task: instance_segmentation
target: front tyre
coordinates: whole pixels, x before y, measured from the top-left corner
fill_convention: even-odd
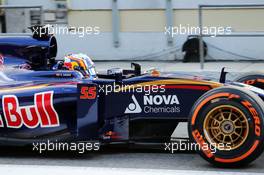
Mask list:
[[[247,73],[242,75],[238,77],[233,81],[238,82],[239,82],[253,86],[264,90],[264,73],[258,72],[250,72],[252,73]]]
[[[208,92],[201,97],[199,99],[194,105],[190,114],[189,131],[190,138],[198,147],[197,151],[203,158],[214,165],[222,167],[236,167],[246,165],[253,161],[263,152],[264,140],[264,127],[263,123],[264,119],[264,103],[256,94],[238,87],[228,86],[214,89]]]

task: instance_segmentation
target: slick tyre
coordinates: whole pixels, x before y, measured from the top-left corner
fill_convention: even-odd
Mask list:
[[[264,73],[258,72],[254,72],[250,73],[244,74],[238,77],[234,80],[236,82],[240,82],[245,84],[252,85],[252,86],[260,88],[264,90]]]
[[[227,86],[214,89],[209,91],[199,98],[192,108],[189,119],[189,135],[192,142],[197,143],[194,145],[198,146],[197,152],[206,160],[216,166],[221,167],[238,167],[246,165],[254,161],[263,152],[264,142],[264,129],[263,124],[264,118],[264,104],[259,96],[252,92],[238,87],[231,86]]]

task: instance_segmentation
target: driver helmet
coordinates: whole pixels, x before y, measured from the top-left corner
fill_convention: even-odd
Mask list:
[[[71,54],[64,57],[63,67],[69,70],[76,70],[82,73],[84,77],[94,78],[96,77],[96,73],[94,64],[90,57],[84,54]]]

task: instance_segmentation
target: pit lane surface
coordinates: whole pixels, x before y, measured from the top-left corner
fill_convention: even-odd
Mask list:
[[[263,155],[249,166],[237,169],[222,169],[211,166],[198,155],[194,153],[183,152],[179,152],[172,154],[161,151],[145,150],[137,150],[114,148],[110,148],[104,149],[98,152],[92,152],[81,155],[76,155],[68,153],[48,152],[49,153],[40,154],[29,150],[17,149],[10,150],[6,148],[1,148],[0,159],[0,168],[1,174],[7,174],[2,172],[8,172],[8,174],[19,174],[19,175],[37,172],[40,172],[39,175],[45,174],[51,174],[50,172],[55,171],[52,174],[59,174],[63,172],[66,175],[70,173],[75,174],[79,174],[79,172],[93,174],[106,174],[110,175],[115,174],[147,174],[185,174],[183,173],[195,174],[207,171],[207,174],[227,174],[240,173],[242,172],[247,174],[264,173],[264,157]]]
[[[107,175],[130,174],[137,175],[142,174],[146,175],[167,174],[199,174],[203,172],[203,174],[247,174],[264,173],[264,154],[250,165],[246,167],[238,169],[222,169],[216,168],[207,163],[197,154],[185,152],[180,152],[172,154],[163,151],[143,150],[112,149],[108,149],[98,152],[88,153],[78,156],[66,153],[56,153],[40,154],[36,152],[13,149],[11,150],[5,148],[1,148],[0,153],[0,170],[1,174],[17,174],[21,175],[26,174],[36,174],[40,175],[45,174],[62,174],[66,175],[71,174],[109,174]],[[161,62],[141,62],[144,71],[151,67],[159,68],[162,71],[200,71],[198,63]],[[250,63],[246,62],[242,63],[227,62],[223,63],[215,63],[206,63],[205,69],[211,71],[216,71],[220,72],[221,68],[225,66],[232,71],[242,71],[246,72],[251,71],[263,70],[264,64],[262,63]],[[99,71],[105,71],[106,69],[118,67],[126,68],[130,68],[130,62],[96,62],[96,66]]]

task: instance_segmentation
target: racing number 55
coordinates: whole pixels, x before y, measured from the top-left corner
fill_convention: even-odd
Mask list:
[[[85,86],[81,87],[81,92],[80,99],[95,99],[96,97],[96,87],[90,87]]]

